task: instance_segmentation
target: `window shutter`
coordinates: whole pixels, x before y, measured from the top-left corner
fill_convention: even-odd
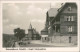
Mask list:
[[[68,20],[69,22],[71,17],[69,16],[68,16],[69,20]]]
[[[73,27],[71,25],[70,29],[71,33],[73,31]]]
[[[72,16],[72,21],[74,21],[74,16]]]

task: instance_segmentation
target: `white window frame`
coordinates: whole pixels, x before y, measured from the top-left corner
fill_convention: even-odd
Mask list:
[[[69,16],[66,18],[67,21],[74,21],[74,16]],[[68,19],[68,20],[67,19]]]
[[[73,28],[72,30],[72,26],[68,26],[68,32],[72,32]]]
[[[67,17],[70,19],[67,21],[70,21],[71,16]]]
[[[70,21],[74,21],[74,16],[71,16],[72,20]]]

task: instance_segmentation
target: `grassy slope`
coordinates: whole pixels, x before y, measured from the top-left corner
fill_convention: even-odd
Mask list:
[[[15,39],[14,35],[3,34],[3,41],[2,39],[3,43],[3,47],[11,47],[11,41],[14,40],[15,40]]]

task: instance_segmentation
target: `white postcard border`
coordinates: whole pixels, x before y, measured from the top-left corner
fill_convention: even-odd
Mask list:
[[[80,18],[79,12],[80,14],[80,9],[79,5],[80,5],[78,0],[74,1],[68,1],[70,0],[66,1],[54,1],[57,2],[76,2],[78,6],[78,45],[77,47],[41,47],[39,48],[43,48],[47,50],[34,50],[34,51],[38,52],[36,51],[76,51],[74,52],[79,51],[79,41],[80,43],[79,39],[80,35],[79,30],[80,32],[80,25],[79,27],[80,23],[79,25],[80,20],[79,19],[80,19],[79,16]],[[2,4],[5,3],[34,3],[32,2],[37,3],[42,3],[47,2],[45,3],[55,2],[53,1],[1,1],[0,6],[0,12],[1,10],[0,15],[0,50],[1,52],[8,51],[6,52],[11,51],[17,51],[15,52],[20,51],[31,51],[32,52],[33,50],[6,50],[6,48],[2,48],[2,33],[3,29],[1,28],[3,28],[2,23]],[[36,49],[38,47],[29,47],[25,49],[33,48],[31,49]]]

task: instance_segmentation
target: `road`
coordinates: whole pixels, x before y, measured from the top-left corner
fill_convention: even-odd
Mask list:
[[[15,46],[16,47],[60,47],[64,46],[62,47],[67,46],[74,46],[72,44],[68,44],[67,42],[67,44],[63,43],[53,43],[55,44],[46,42],[45,43],[38,40],[39,41],[35,40],[33,41],[31,41],[29,45],[28,43],[24,44],[24,43],[19,45],[16,41]],[[27,42],[27,41],[26,40],[26,42]]]
[[[28,44],[26,45],[22,45],[19,47],[54,47],[52,46],[48,45],[36,44]]]

